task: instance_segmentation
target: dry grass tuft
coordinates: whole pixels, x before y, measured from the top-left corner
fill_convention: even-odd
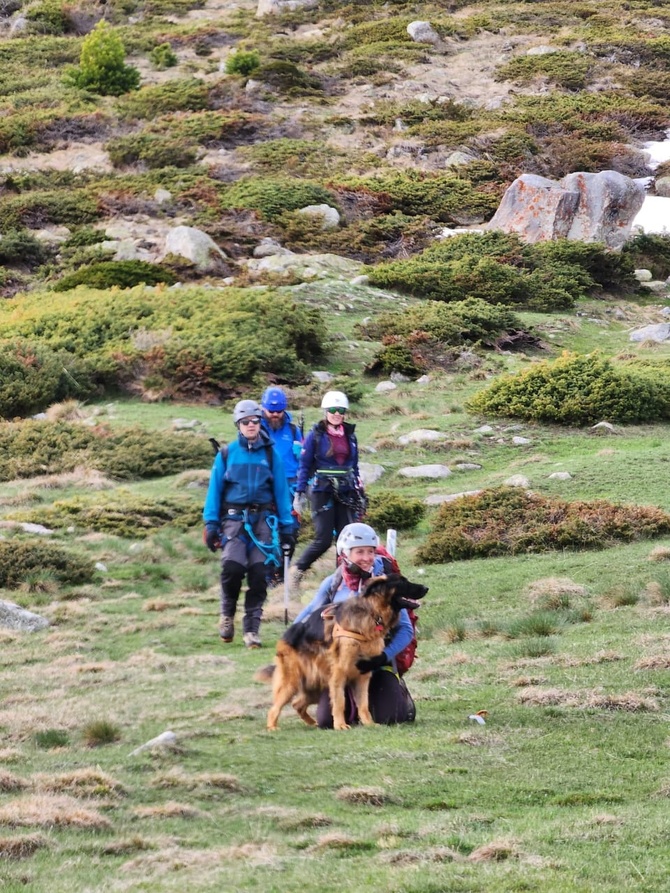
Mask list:
[[[656,655],[656,656],[639,659],[634,666],[634,669],[639,670],[647,670],[670,669],[670,655]]]
[[[75,799],[65,795],[34,795],[9,802],[0,808],[0,825],[15,826],[34,826],[47,828],[56,827],[69,827],[93,830],[107,829],[111,827],[110,822],[96,810],[83,806]]]
[[[656,562],[670,561],[670,548],[668,547],[659,545],[654,547],[649,554],[648,560]]]
[[[0,837],[0,859],[15,860],[27,858],[33,855],[37,850],[48,846],[47,840],[41,835],[36,834],[32,835],[26,835],[19,837],[8,837],[4,838]]]
[[[670,798],[670,781],[665,781],[659,788],[656,792],[656,796],[664,798]]]
[[[646,585],[643,593],[646,600],[649,604],[656,606],[667,606],[669,600],[667,588],[657,581],[649,581]]]
[[[251,843],[240,846],[219,849],[199,850],[182,848],[176,845],[162,849],[154,853],[142,855],[123,864],[122,870],[126,872],[136,872],[141,875],[144,884],[147,878],[166,875],[174,877],[176,872],[196,871],[209,873],[220,870],[225,862],[240,861],[245,862],[249,867],[264,866],[277,869],[279,865],[276,850],[268,845]],[[182,889],[187,889],[189,884],[183,884]]]
[[[462,862],[463,858],[458,852],[446,846],[429,848],[421,851],[396,851],[385,854],[381,857],[384,862],[394,865],[414,865],[422,863],[439,863]]]
[[[81,403],[75,400],[67,400],[53,404],[47,408],[45,414],[48,421],[76,421],[85,419],[91,414],[85,410]]]
[[[477,863],[488,862],[501,862],[518,856],[515,846],[509,841],[502,840],[491,842],[475,849],[468,857],[468,861]]]
[[[536,580],[528,584],[526,588],[526,594],[531,603],[546,610],[559,610],[570,606],[575,599],[583,599],[588,595],[586,587],[576,583],[569,578],[549,577]]]
[[[334,833],[322,835],[317,839],[315,844],[309,848],[309,851],[328,850],[343,850],[356,849],[360,847],[360,840],[342,834]]]
[[[124,786],[109,775],[100,770],[88,768],[53,776],[44,774],[35,776],[33,784],[36,790],[40,792],[53,793],[68,793],[76,797],[96,797],[123,796],[126,792]]]
[[[14,792],[25,789],[29,784],[23,779],[4,770],[0,769],[0,793],[7,793]]]
[[[200,811],[186,804],[182,804],[174,801],[170,801],[163,804],[158,804],[154,806],[138,807],[132,813],[139,818],[182,818],[186,819],[195,818],[200,816]]]
[[[589,696],[585,706],[592,708],[602,709],[610,711],[639,712],[657,712],[660,708],[658,702],[655,698],[647,697],[642,696],[635,692],[628,692],[619,694],[606,694],[594,693]]]
[[[150,784],[154,787],[163,789],[182,788],[189,790],[193,790],[210,787],[235,793],[241,792],[244,788],[236,777],[221,773],[202,773],[195,775],[190,775],[176,768],[156,775]]]
[[[547,681],[546,677],[538,676],[525,676],[519,676],[511,679],[509,684],[513,687],[524,688],[522,687],[539,686],[544,685]]]
[[[155,598],[147,601],[142,605],[142,610],[146,612],[164,612],[170,608],[170,604],[166,599]]]
[[[338,800],[358,805],[381,806],[391,802],[391,798],[382,789],[369,787],[357,788],[344,786],[338,791],[336,796]]]
[[[35,490],[63,489],[81,487],[89,491],[97,491],[113,489],[116,485],[114,481],[99,471],[82,467],[77,467],[71,472],[66,472],[25,479],[24,484],[28,492]]]
[[[4,749],[0,749],[0,763],[14,763],[18,762],[22,759],[22,755],[20,751],[16,749],[10,748],[6,748]],[[0,642],[1,645],[1,639]]]
[[[529,706],[579,706],[580,701],[578,696],[574,693],[558,688],[544,688],[537,686],[531,686],[517,693],[517,698],[521,704]]]
[[[301,817],[288,817],[280,821],[281,829],[288,831],[293,831],[306,830],[329,827],[333,824],[333,820],[328,816],[321,814],[314,814]]]
[[[156,848],[156,843],[137,836],[130,838],[123,838],[112,842],[106,845],[101,851],[103,855],[117,856],[124,855],[129,855],[133,853],[154,849]]]

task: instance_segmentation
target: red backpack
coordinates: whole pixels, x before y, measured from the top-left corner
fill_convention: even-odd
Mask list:
[[[409,609],[408,614],[413,626],[414,632],[412,640],[395,658],[395,662],[398,674],[402,677],[410,668],[414,662],[418,643],[416,633],[418,618],[414,610]],[[376,549],[376,553],[382,557],[386,573],[400,573],[400,569],[395,557],[388,552],[385,547],[379,545]]]

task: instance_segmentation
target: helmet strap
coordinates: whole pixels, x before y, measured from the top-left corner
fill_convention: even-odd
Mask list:
[[[365,581],[372,577],[372,573],[364,570],[354,562],[351,562],[345,554],[345,559],[347,571],[352,575],[358,577]]]

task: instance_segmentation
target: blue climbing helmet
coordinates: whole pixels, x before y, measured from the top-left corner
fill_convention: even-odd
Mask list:
[[[275,387],[268,387],[263,394],[261,402],[263,408],[268,411],[273,412],[278,412],[286,410],[288,405],[288,401],[285,393],[281,388]]]

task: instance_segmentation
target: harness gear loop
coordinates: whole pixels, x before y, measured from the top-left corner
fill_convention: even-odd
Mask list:
[[[271,532],[271,543],[262,543],[257,537],[249,520],[249,510],[245,508],[243,511],[243,523],[244,529],[250,540],[261,552],[265,557],[264,564],[279,567],[281,564],[280,556],[281,552],[278,528],[278,519],[276,515],[268,514],[265,518],[265,522]]]

